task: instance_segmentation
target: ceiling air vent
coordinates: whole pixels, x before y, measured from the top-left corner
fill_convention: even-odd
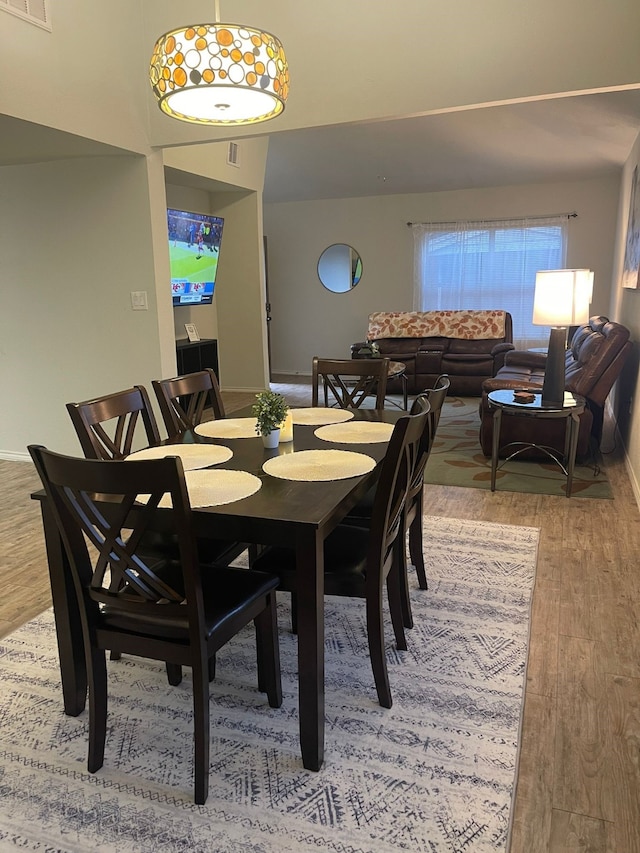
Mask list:
[[[37,26],[45,29],[51,31],[51,27],[48,4],[48,0],[0,0],[0,10],[4,10],[21,18]]]
[[[228,147],[227,160],[227,164],[233,166],[238,167],[240,166],[239,159],[239,147],[238,143],[233,142],[229,142]]]

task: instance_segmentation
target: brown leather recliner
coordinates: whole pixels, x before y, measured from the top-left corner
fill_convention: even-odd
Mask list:
[[[588,458],[592,437],[597,447],[601,441],[604,406],[606,399],[624,364],[632,347],[627,328],[602,316],[595,316],[576,330],[566,354],[566,390],[586,397],[587,405],[580,419],[577,459],[582,460]],[[493,412],[486,397],[491,390],[508,389],[541,390],[543,383],[546,358],[544,354],[516,350],[506,354],[505,364],[494,377],[484,381],[480,410],[480,442],[484,456],[492,456]],[[562,452],[564,447],[565,431],[565,419],[537,419],[509,415],[502,419],[500,442],[501,446],[511,442],[523,442],[551,446]],[[538,456],[540,451],[530,450],[520,454],[523,458]]]

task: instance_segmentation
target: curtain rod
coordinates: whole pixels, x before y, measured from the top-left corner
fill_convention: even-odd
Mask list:
[[[509,222],[517,220],[537,220],[544,219],[565,217],[569,219],[578,217],[577,211],[576,212],[564,213],[524,217],[519,217],[485,220],[462,220],[454,221],[432,222],[423,222],[419,223],[407,222],[408,227],[415,225],[457,225],[460,221],[469,222],[485,223],[488,224],[502,222]]]

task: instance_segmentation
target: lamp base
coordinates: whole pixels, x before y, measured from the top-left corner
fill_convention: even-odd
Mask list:
[[[566,327],[551,327],[542,393],[542,405],[552,407],[562,407],[564,403],[565,377]]]

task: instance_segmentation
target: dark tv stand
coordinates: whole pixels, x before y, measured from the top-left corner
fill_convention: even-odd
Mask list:
[[[176,340],[177,369],[178,376],[202,370],[206,368],[212,368],[220,381],[218,361],[218,344],[216,339],[204,339],[197,342],[191,342],[187,338]]]

